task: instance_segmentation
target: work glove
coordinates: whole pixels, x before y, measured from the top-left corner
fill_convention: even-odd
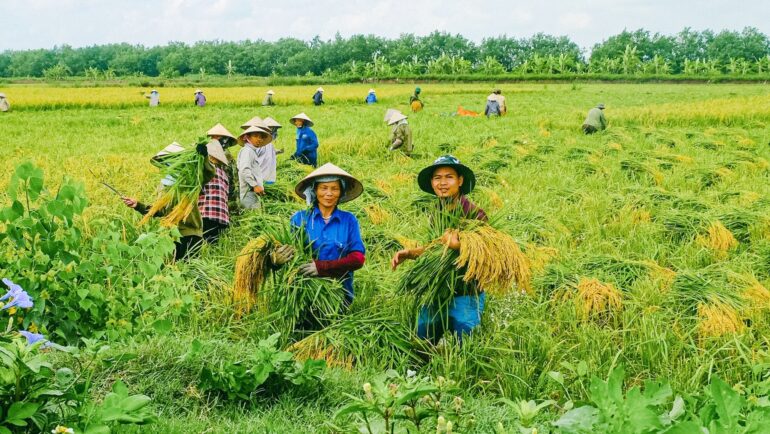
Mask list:
[[[290,245],[282,245],[271,251],[270,257],[272,264],[276,266],[281,266],[285,264],[290,261],[293,257],[295,253],[295,249]]]
[[[310,262],[299,266],[298,270],[301,275],[308,277],[318,277],[319,275],[315,262]]]
[[[201,143],[196,146],[196,152],[200,155],[207,158],[208,154],[207,148],[206,144]]]

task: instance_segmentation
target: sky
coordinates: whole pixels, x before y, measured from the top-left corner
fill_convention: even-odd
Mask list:
[[[407,33],[424,35],[436,30],[458,33],[477,42],[492,36],[528,37],[539,32],[558,36],[567,35],[580,46],[586,48],[624,30],[644,29],[665,34],[674,34],[687,27],[697,30],[740,30],[749,25],[770,36],[770,0],[590,0],[532,0],[525,2],[513,0],[367,0],[295,0],[291,1],[231,0],[0,0],[0,51],[55,47],[67,44],[74,47],[125,42],[149,46],[166,44],[171,41],[193,42],[216,39],[230,41],[263,39],[271,42],[285,36],[308,40],[318,35],[324,40],[333,38],[337,32],[345,38],[355,34],[371,34],[391,38]]]

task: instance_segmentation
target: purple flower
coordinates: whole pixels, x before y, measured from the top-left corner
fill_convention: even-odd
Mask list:
[[[43,344],[44,348],[48,343],[49,342],[45,339],[44,335],[27,331],[19,331],[19,333],[27,339],[28,345],[32,345],[40,341],[45,341],[44,346]]]
[[[16,284],[9,279],[3,277],[2,281],[9,289],[7,293],[0,298],[0,301],[9,300],[11,301],[2,307],[2,309],[9,309],[13,307],[22,308],[29,308],[33,307],[33,301],[27,292],[22,289],[20,285]]]

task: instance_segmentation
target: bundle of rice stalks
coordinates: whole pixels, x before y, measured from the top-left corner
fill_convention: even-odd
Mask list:
[[[245,313],[251,311],[257,300],[257,295],[265,279],[268,251],[272,246],[266,237],[261,236],[249,241],[236,258],[232,300],[239,313]]]
[[[708,227],[706,235],[699,235],[697,239],[703,246],[713,251],[720,258],[725,257],[730,250],[735,248],[740,244],[733,235],[721,222],[717,220],[711,223]]]
[[[662,184],[664,177],[663,173],[661,172],[655,167],[637,160],[622,160],[620,163],[620,167],[631,179],[641,179],[648,177],[654,181],[656,185]]]
[[[146,224],[153,216],[162,214],[161,225],[165,227],[174,227],[187,218],[196,206],[204,181],[204,167],[207,158],[197,153],[195,149],[191,149],[164,156],[162,160],[161,174],[164,178],[173,179],[173,185],[165,186],[158,197],[140,222],[140,225]]]
[[[649,275],[652,269],[659,266],[653,262],[627,259],[606,255],[594,255],[580,262],[580,269],[602,278],[606,278],[617,283],[622,287],[628,287],[641,278]]]
[[[622,294],[615,286],[609,283],[604,283],[594,278],[581,277],[577,284],[573,287],[569,287],[564,289],[560,297],[562,301],[571,301],[574,303],[578,317],[583,320],[587,320],[591,318],[609,315],[621,309],[622,305]]]
[[[661,222],[672,240],[679,241],[690,239],[696,234],[703,225],[704,219],[703,215],[697,212],[689,211],[682,211],[672,210],[657,217],[656,220]]]
[[[537,154],[542,154],[544,155],[553,153],[555,150],[555,146],[546,144],[540,144],[542,145],[537,145],[536,150]]]
[[[726,273],[718,268],[711,267],[696,272],[690,271],[681,271],[677,273],[671,288],[671,293],[675,302],[691,315],[695,315],[700,304],[715,304],[726,305],[738,311],[744,307],[745,303],[738,292],[732,289],[726,280]]]
[[[698,322],[698,332],[701,337],[718,337],[730,334],[739,333],[745,329],[745,325],[739,317],[735,309],[731,306],[723,303],[714,302],[712,303],[700,303],[697,308]]]
[[[364,211],[368,217],[371,222],[376,225],[380,225],[385,223],[391,220],[391,214],[386,210],[378,203],[374,203],[364,207]]]
[[[565,159],[570,160],[581,160],[594,152],[593,149],[587,148],[574,147],[567,150],[565,157]]]
[[[755,310],[766,310],[770,309],[770,291],[760,282],[754,278],[750,278],[752,279],[742,292],[742,297],[746,300],[749,307]]]
[[[763,217],[761,213],[743,209],[736,208],[731,210],[718,214],[718,222],[721,222],[727,230],[729,230],[739,242],[749,242],[751,235],[751,228],[758,222],[760,222]]]
[[[531,273],[529,260],[521,251],[517,243],[508,235],[496,230],[490,226],[476,221],[471,221],[468,227],[460,231],[459,237],[461,243],[460,254],[455,263],[460,268],[467,267],[464,277],[465,282],[477,281],[481,287],[492,295],[500,295],[506,293],[515,284],[523,291],[531,294]]]
[[[293,344],[290,349],[298,360],[313,359],[325,359],[328,366],[335,366],[350,370],[356,364],[373,363],[384,368],[396,365],[404,357],[416,359],[416,355],[412,352],[410,328],[400,323],[396,317],[384,312],[378,305],[378,309],[370,309],[337,316],[330,320],[326,327],[310,334]]]
[[[702,188],[706,188],[711,187],[723,181],[732,177],[733,173],[729,168],[724,167],[713,170],[702,172],[700,182]]]
[[[527,244],[526,249],[526,255],[530,262],[530,268],[533,273],[542,272],[550,262],[559,255],[558,250],[552,247],[544,246],[539,246],[532,244]]]

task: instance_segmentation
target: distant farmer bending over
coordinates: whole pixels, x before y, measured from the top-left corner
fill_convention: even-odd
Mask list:
[[[585,134],[592,134],[601,131],[605,130],[607,126],[607,122],[603,112],[605,105],[601,103],[594,108],[590,109],[586,118],[582,126],[582,128]]]
[[[10,110],[10,104],[6,98],[6,96],[4,93],[0,93],[0,112],[6,112]]]

